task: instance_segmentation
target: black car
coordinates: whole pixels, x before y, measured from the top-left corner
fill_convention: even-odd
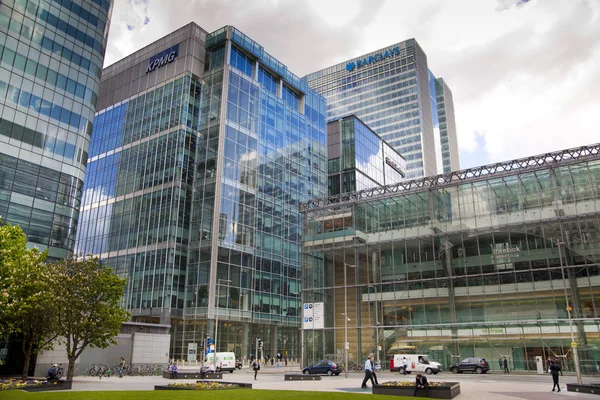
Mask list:
[[[303,370],[303,374],[325,374],[329,376],[335,375],[339,375],[342,371],[340,366],[334,362],[328,360],[324,360],[309,366],[305,367]]]
[[[487,373],[490,369],[489,363],[483,358],[466,358],[457,364],[451,365],[449,369],[454,373],[458,373],[469,372],[481,374],[483,373]]]

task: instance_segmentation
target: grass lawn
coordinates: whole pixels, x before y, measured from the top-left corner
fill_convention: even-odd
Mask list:
[[[364,394],[333,392],[285,391],[246,389],[232,389],[228,390],[164,391],[112,391],[82,392],[62,391],[39,393],[29,393],[17,390],[0,391],[0,400],[75,400],[79,399],[92,400],[142,400],[167,399],[171,400],[198,399],[200,395],[203,400],[229,400],[242,396],[244,400],[305,400],[313,396],[329,400],[344,400],[348,399],[363,400],[367,399]],[[394,400],[413,400],[420,398],[394,396]],[[374,395],[380,399],[389,399],[390,396],[380,395]],[[367,398],[373,398],[372,394]]]

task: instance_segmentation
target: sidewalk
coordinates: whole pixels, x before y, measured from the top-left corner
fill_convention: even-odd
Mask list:
[[[515,374],[484,374],[486,375],[441,373],[442,374],[427,376],[431,382],[459,382],[461,386],[461,393],[457,400],[517,400],[548,400],[549,396],[557,396],[557,400],[574,398],[583,400],[590,399],[600,400],[596,395],[574,393],[566,391],[566,383],[573,383],[577,380],[572,376],[561,377],[561,386],[563,390],[559,393],[551,392],[552,380],[550,376],[538,376]],[[371,394],[371,389],[360,389],[364,373],[349,373],[347,380],[344,375],[328,377],[324,375],[321,381],[285,381],[283,376],[286,372],[281,369],[262,367],[258,374],[258,378],[255,382],[253,371],[245,367],[241,371],[237,370],[230,374],[224,374],[222,382],[241,382],[253,384],[253,389],[272,390],[285,390],[327,392],[338,392]],[[153,390],[154,385],[163,385],[175,382],[192,382],[188,380],[169,380],[158,377],[131,377],[127,376],[121,379],[112,377],[108,378],[76,377],[73,386],[73,391],[126,390]],[[414,381],[414,376],[406,376],[396,373],[380,372],[377,377],[380,383],[388,381]],[[600,381],[600,379],[586,377],[583,382],[590,383]]]

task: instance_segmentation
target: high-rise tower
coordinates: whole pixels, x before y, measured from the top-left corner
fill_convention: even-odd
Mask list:
[[[341,63],[310,74],[304,78],[310,87],[324,96],[327,102],[327,120],[331,121],[350,114],[356,115],[407,160],[407,179],[439,174],[459,169],[459,160],[451,90],[445,82],[435,77],[429,69],[426,55],[414,38]]]
[[[20,225],[27,235],[29,244],[49,251],[50,258],[64,258],[73,250],[93,120],[97,102],[113,0],[81,0],[26,1],[3,0],[0,7],[0,215],[4,222]]]

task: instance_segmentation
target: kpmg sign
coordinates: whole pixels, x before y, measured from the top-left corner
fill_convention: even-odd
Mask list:
[[[147,68],[146,73],[149,73],[173,61],[178,55],[178,44],[170,48],[165,50],[162,52],[150,58]]]
[[[377,62],[381,61],[387,58],[396,56],[400,54],[400,50],[398,46],[393,48],[361,59],[357,59],[356,61],[351,61],[347,63],[346,68],[348,71],[352,71],[356,68],[359,68]]]

